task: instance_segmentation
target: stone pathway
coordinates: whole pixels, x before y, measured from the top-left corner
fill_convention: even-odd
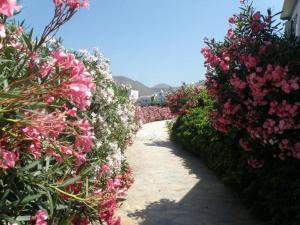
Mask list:
[[[262,224],[254,220],[233,195],[203,164],[199,159],[188,153],[177,148],[169,141],[167,132],[164,121],[160,121],[144,125],[142,129],[138,132],[135,142],[127,151],[126,155],[131,166],[135,177],[135,182],[129,191],[126,199],[117,213],[121,217],[123,225],[134,225],[138,224],[143,225],[260,225]]]

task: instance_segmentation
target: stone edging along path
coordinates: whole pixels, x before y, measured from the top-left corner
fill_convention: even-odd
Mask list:
[[[129,191],[126,199],[117,213],[121,217],[123,225],[134,225],[138,224],[143,225],[260,225],[262,224],[255,220],[215,176],[212,172],[207,169],[199,159],[190,154],[179,149],[169,141],[167,130],[165,126],[165,120],[144,125],[137,135],[134,144],[128,149],[126,154],[129,162],[132,167],[135,179],[135,182]]]

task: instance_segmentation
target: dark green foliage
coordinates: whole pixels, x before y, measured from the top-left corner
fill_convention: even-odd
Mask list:
[[[215,105],[204,90],[200,95],[203,100],[201,105],[184,115],[178,117],[170,131],[170,138],[185,149],[194,153],[204,160],[208,167],[214,170],[223,182],[237,193],[242,201],[246,204],[249,209],[264,221],[271,225],[300,225],[300,165],[299,160],[293,159],[280,162],[272,160],[263,167],[259,169],[254,169],[248,166],[247,161],[247,156],[239,146],[239,133],[235,132],[224,134],[217,132],[212,126],[209,119],[209,112]]]

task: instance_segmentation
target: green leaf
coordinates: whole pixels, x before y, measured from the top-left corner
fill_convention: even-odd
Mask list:
[[[10,192],[10,189],[6,189],[4,193],[1,198],[2,200],[6,199],[6,198]]]
[[[35,161],[25,167],[20,169],[20,171],[27,171],[37,166],[40,162],[39,161]]]
[[[30,51],[32,50],[32,46],[31,39],[29,36],[28,38],[26,34],[23,34],[22,37],[27,46]]]
[[[30,215],[28,216],[18,216],[16,219],[16,221],[30,221],[31,220],[31,216]]]
[[[21,96],[14,94],[0,92],[0,98],[20,98]]]
[[[80,171],[81,176],[85,176],[87,174],[92,170],[95,168],[92,166],[89,167],[85,168],[84,170]]]
[[[52,217],[53,216],[54,208],[53,200],[51,195],[49,191],[46,192],[48,198],[49,206],[49,216]]]
[[[9,119],[1,117],[0,116],[0,121],[5,122],[10,122],[14,123],[19,122],[19,120],[13,119]],[[10,134],[12,134],[11,132]]]
[[[46,158],[46,165],[45,170],[48,171],[50,166],[50,158],[48,155]]]
[[[41,194],[31,195],[27,196],[21,200],[21,204],[25,204],[37,199],[41,197],[43,194],[39,193]]]
[[[64,183],[57,186],[58,187],[64,187],[75,183],[82,178],[80,177],[82,176],[76,176],[74,177],[69,179],[65,182]]]
[[[60,204],[58,204],[57,206],[56,204],[56,209],[59,210],[63,210],[69,208],[69,206]]]
[[[0,59],[0,63],[1,63],[14,62],[12,60],[8,59]]]

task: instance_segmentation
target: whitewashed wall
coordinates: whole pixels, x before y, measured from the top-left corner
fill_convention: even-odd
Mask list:
[[[291,19],[294,20],[296,19],[296,27],[295,32],[296,36],[300,36],[300,1],[298,0],[295,8],[292,15]]]

